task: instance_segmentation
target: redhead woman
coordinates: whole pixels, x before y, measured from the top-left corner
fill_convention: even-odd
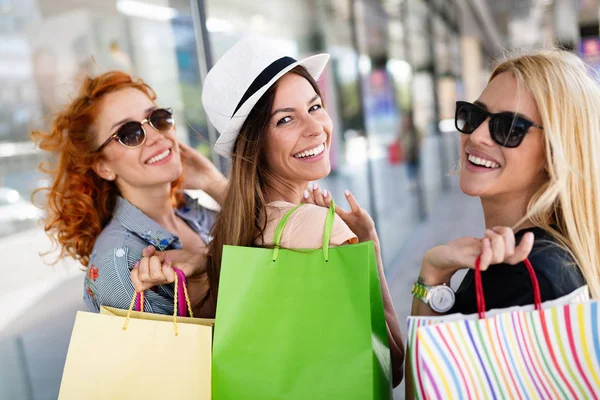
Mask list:
[[[43,168],[51,178],[51,187],[42,190],[47,192],[47,216],[44,229],[60,249],[59,258],[73,257],[88,269],[82,289],[89,310],[98,312],[101,305],[127,309],[135,293],[130,274],[140,259],[144,248],[154,246],[160,250],[183,249],[200,258],[211,239],[210,231],[215,219],[215,213],[201,206],[193,199],[182,192],[184,188],[202,189],[221,202],[226,180],[208,160],[177,140],[173,110],[158,104],[155,92],[144,82],[118,70],[85,79],[76,97],[57,114],[48,132],[33,132],[33,138],[40,148],[50,154],[52,162]],[[144,311],[166,314],[173,312],[173,288],[171,284],[157,286],[145,296]],[[194,303],[201,303],[206,291],[190,276],[190,294]]]

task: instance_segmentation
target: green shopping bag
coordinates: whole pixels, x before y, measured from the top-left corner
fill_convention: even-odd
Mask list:
[[[212,379],[213,399],[257,400],[358,399],[391,399],[391,361],[379,279],[373,243],[368,242],[338,247],[328,247],[336,211],[332,202],[324,228],[323,248],[314,250],[291,250],[278,247],[289,216],[299,207],[294,208],[283,217],[275,230],[274,249],[231,246],[224,246],[214,333]]]

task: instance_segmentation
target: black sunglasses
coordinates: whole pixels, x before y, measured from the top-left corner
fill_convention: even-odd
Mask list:
[[[499,145],[509,148],[514,148],[519,146],[522,142],[528,130],[532,127],[543,129],[543,127],[515,113],[511,112],[491,113],[479,106],[468,102],[458,101],[456,103],[455,126],[458,131],[465,134],[472,134],[489,116],[489,129],[492,139]]]
[[[166,109],[156,109],[150,112],[146,119],[139,122],[135,121],[131,121],[124,124],[99,147],[95,152],[99,152],[112,141],[116,140],[127,148],[135,148],[144,144],[147,135],[143,125],[147,123],[159,132],[166,132],[173,128],[175,124],[171,108]]]

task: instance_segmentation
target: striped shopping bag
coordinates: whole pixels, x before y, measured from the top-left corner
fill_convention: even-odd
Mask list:
[[[479,313],[467,316],[459,314],[443,317],[409,317],[409,359],[413,374],[415,398],[450,399],[459,398],[470,399],[493,398],[528,399],[532,398],[565,399],[597,399],[600,395],[600,366],[599,311],[598,302],[589,300],[588,287],[583,287],[562,298],[542,303],[538,283],[531,265],[527,259],[526,264],[533,282],[535,305],[509,308],[485,313],[485,304],[478,265],[476,271],[477,300]]]

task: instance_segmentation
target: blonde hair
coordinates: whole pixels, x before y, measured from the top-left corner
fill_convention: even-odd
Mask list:
[[[600,86],[588,67],[574,54],[558,50],[544,50],[529,54],[521,55],[504,60],[493,71],[489,81],[501,73],[509,72],[516,78],[519,86],[530,91],[536,102],[542,121],[546,153],[546,170],[550,179],[530,200],[527,213],[523,220],[529,220],[535,225],[547,231],[564,247],[569,251],[580,269],[594,298],[600,298],[600,196],[600,114]]]

